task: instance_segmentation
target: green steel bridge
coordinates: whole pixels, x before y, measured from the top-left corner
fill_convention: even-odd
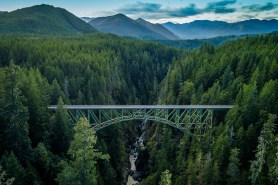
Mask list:
[[[213,112],[215,111],[232,109],[233,105],[64,105],[63,108],[67,110],[70,122],[73,124],[77,123],[81,117],[85,117],[89,120],[92,125],[92,128],[97,131],[114,124],[126,121],[137,120],[149,121],[153,121],[157,123],[167,124],[180,130],[187,132],[192,135],[197,136],[201,136],[208,130],[212,128],[213,122]],[[47,108],[53,110],[58,109],[58,105],[52,105]]]

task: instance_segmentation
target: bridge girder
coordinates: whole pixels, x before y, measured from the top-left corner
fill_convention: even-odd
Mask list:
[[[206,131],[211,129],[213,124],[213,111],[218,110],[229,109],[233,107],[233,105],[64,105],[63,108],[67,109],[69,119],[72,124],[76,124],[81,117],[85,117],[89,120],[92,125],[92,128],[97,131],[114,124],[127,121],[138,120],[149,121],[153,121],[157,123],[167,124],[182,131],[187,133],[198,137],[203,136]],[[59,107],[55,105],[47,107],[50,109],[56,109]]]
[[[213,110],[211,109],[156,109],[86,109],[88,110],[80,109],[69,109],[68,112],[69,117],[72,124],[76,124],[81,117],[85,117],[89,120],[92,125],[92,128],[97,131],[102,129],[106,127],[117,123],[135,120],[149,121],[153,121],[156,123],[160,123],[169,125],[182,131],[184,131],[195,136],[201,136],[208,130],[212,128],[213,118]]]

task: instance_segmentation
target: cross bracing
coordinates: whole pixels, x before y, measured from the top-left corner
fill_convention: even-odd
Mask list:
[[[114,124],[122,122],[134,120],[153,121],[157,123],[167,124],[180,130],[188,133],[198,137],[203,135],[208,130],[212,128],[213,122],[213,113],[214,111],[230,109],[234,106],[231,105],[64,105],[63,108],[67,109],[68,115],[72,124],[76,124],[81,117],[85,117],[89,120],[92,125],[92,128],[97,131]],[[48,107],[50,109],[57,109],[57,105],[53,105]]]

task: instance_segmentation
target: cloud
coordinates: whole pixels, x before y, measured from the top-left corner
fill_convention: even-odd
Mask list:
[[[269,2],[264,5],[255,4],[248,6],[243,6],[242,9],[249,11],[260,12],[272,10],[277,8],[278,6],[278,4],[275,4],[271,2]]]
[[[246,19],[254,19],[258,16],[257,15],[243,14],[245,15],[240,15],[241,18]]]
[[[146,12],[156,12],[161,10],[161,5],[156,3],[150,3],[136,2],[138,3],[126,5],[126,7],[119,9],[120,12],[130,14]]]
[[[196,5],[194,4],[190,4],[189,6],[182,8],[178,9],[174,9],[164,10],[164,13],[169,16],[174,17],[184,17],[196,15],[202,13],[201,9],[196,8]]]
[[[227,7],[234,4],[238,1],[234,0],[223,0],[221,1],[208,3],[205,8],[200,8],[196,7],[196,4],[190,4],[187,6],[180,8],[169,8],[162,7],[162,5],[161,4],[153,3],[148,3],[138,2],[134,4],[130,4],[124,7],[117,10],[119,12],[127,14],[141,14],[145,13],[148,14],[150,13],[161,17],[186,17],[207,13],[223,14],[232,13],[236,11],[236,9]]]
[[[206,12],[212,12],[222,14],[228,13],[232,13],[236,11],[236,9],[234,8],[227,8],[227,6],[235,4],[238,1],[234,0],[223,0],[225,1],[213,2],[208,3],[208,4],[204,10]]]
[[[225,6],[234,4],[238,1],[234,0],[223,0],[225,1],[213,2],[208,3],[208,5],[206,6],[211,7],[225,7]]]

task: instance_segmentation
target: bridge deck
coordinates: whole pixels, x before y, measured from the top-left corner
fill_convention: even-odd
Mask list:
[[[218,110],[225,109],[229,109],[233,108],[233,105],[64,105],[63,108],[68,109],[74,109],[72,110],[79,109],[211,109]],[[56,105],[52,105],[47,108],[49,109],[57,109],[58,106]]]

